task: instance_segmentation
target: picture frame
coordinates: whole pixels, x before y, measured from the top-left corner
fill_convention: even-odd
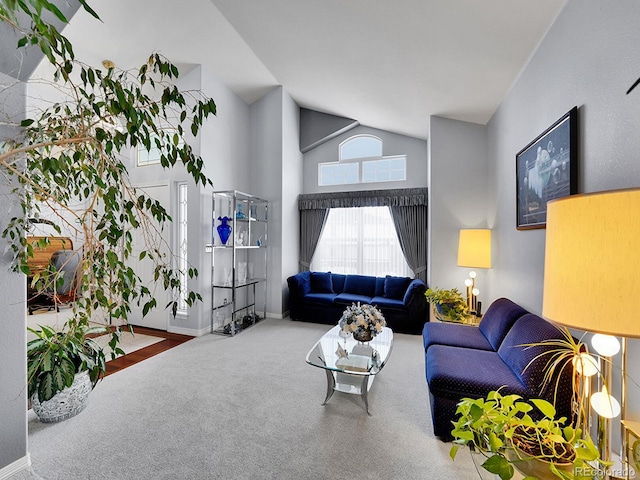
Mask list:
[[[576,106],[570,110],[516,154],[516,194],[517,208],[516,229],[522,230],[546,228],[547,202],[554,199],[572,195],[577,193],[578,173],[578,110]]]

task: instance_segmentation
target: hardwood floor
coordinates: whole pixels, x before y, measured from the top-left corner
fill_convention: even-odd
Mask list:
[[[106,369],[106,376],[117,372],[127,367],[135,364],[188,341],[195,337],[142,327],[133,326],[134,333],[164,338],[163,340],[154,344],[134,351],[128,354],[107,362]]]

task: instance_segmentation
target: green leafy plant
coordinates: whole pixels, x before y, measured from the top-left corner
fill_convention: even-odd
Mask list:
[[[37,392],[38,398],[41,402],[49,400],[57,393],[67,387],[71,386],[77,373],[87,371],[94,386],[104,376],[106,369],[106,358],[102,348],[91,336],[105,333],[105,327],[89,327],[83,324],[69,323],[65,331],[58,331],[46,326],[42,326],[38,329],[28,329],[37,337],[27,343],[28,392],[30,397]],[[116,353],[123,353],[117,346],[111,345],[116,349]]]
[[[473,451],[479,452],[487,458],[481,466],[486,470],[497,475],[503,480],[511,479],[514,474],[514,466],[525,472],[527,463],[541,460],[545,462],[550,473],[561,479],[586,479],[591,477],[588,473],[594,471],[593,466],[600,462],[598,451],[589,435],[581,429],[568,425],[566,417],[556,418],[556,410],[550,402],[540,399],[523,400],[519,395],[502,395],[497,391],[492,391],[484,398],[475,399],[465,398],[458,404],[457,412],[459,416],[454,423],[452,434],[455,442],[450,451],[450,455],[454,460],[461,444],[467,446]],[[538,416],[533,415],[534,410]]]
[[[131,148],[158,149],[162,168],[182,168],[197,185],[212,186],[212,181],[204,174],[204,163],[184,139],[189,135],[197,136],[207,118],[216,113],[215,102],[198,91],[182,91],[175,86],[180,71],[164,57],[154,53],[138,70],[126,71],[111,67],[105,71],[76,61],[71,44],[48,19],[53,18],[67,24],[66,16],[48,0],[0,0],[0,20],[19,33],[18,47],[39,48],[55,69],[51,85],[59,101],[51,101],[48,107],[18,124],[19,134],[13,138],[0,139],[0,174],[12,184],[21,214],[12,217],[1,233],[13,253],[13,269],[33,277],[32,286],[40,292],[47,290],[55,292],[60,277],[49,270],[39,273],[32,272],[29,265],[34,246],[26,242],[31,222],[45,219],[59,235],[63,233],[79,239],[78,287],[71,320],[57,333],[43,327],[30,349],[29,385],[46,383],[46,395],[68,383],[72,362],[82,358],[81,366],[102,371],[100,355],[86,336],[94,322],[117,325],[126,324],[133,303],[141,306],[143,315],[159,305],[137,272],[139,263],[150,262],[155,281],[175,295],[166,306],[176,315],[180,294],[189,307],[202,298],[197,292],[187,290],[183,280],[197,276],[197,269],[189,267],[183,272],[176,270],[173,255],[166,255],[158,232],[171,219],[164,207],[131,184],[123,154]],[[133,231],[139,231],[145,239],[141,253],[133,254]],[[82,7],[94,17],[100,18],[85,0],[79,0]],[[120,327],[111,330],[113,346],[118,345]],[[118,349],[112,347],[112,355],[117,355]]]
[[[425,293],[425,297],[434,307],[434,311],[437,318],[455,322],[465,322],[469,316],[469,309],[466,301],[460,292],[455,288],[448,290],[440,289],[436,287],[433,289],[429,288]]]

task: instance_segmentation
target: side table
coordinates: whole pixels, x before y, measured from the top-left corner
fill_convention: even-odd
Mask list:
[[[626,475],[626,479],[635,478],[630,476],[631,466],[636,470],[636,477],[640,471],[640,422],[628,420],[621,420],[624,430],[627,449],[625,458],[628,465]],[[633,442],[630,440],[633,436]]]

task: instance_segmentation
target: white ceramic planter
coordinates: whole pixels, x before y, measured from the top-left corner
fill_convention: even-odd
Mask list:
[[[45,423],[53,423],[62,421],[72,417],[83,411],[88,402],[88,398],[92,388],[91,380],[87,371],[83,371],[75,375],[74,381],[72,385],[59,392],[48,401],[40,402],[36,391],[31,398],[32,408],[40,420]]]

